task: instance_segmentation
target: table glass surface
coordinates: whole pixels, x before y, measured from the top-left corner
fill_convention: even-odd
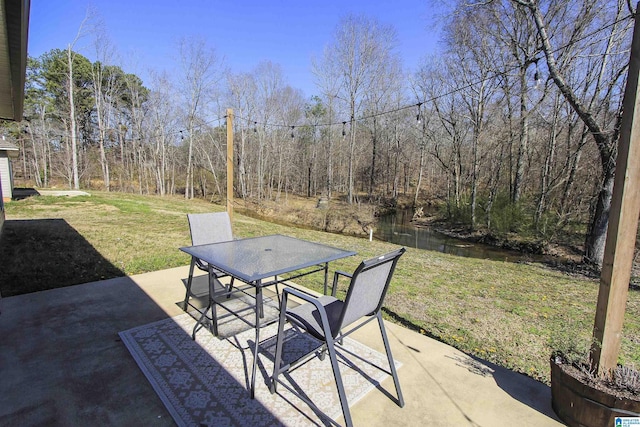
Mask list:
[[[354,255],[357,253],[325,245],[282,235],[270,235],[205,245],[184,247],[181,250],[223,271],[248,283],[274,276],[283,274],[346,257]]]

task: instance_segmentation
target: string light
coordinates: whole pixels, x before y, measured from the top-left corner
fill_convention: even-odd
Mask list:
[[[257,121],[254,121],[254,133],[257,133]]]
[[[459,92],[472,87],[476,85],[497,77],[503,75],[504,72],[496,72],[489,76],[453,89],[436,96],[431,97],[422,101],[417,104],[406,105],[393,109],[357,118],[351,117],[350,123],[375,117],[398,112],[411,108],[418,107],[418,113],[416,117],[417,121],[421,122],[422,117],[421,112],[421,105],[429,102],[433,102],[439,99]],[[587,34],[578,40],[573,41],[563,46],[554,49],[551,53],[556,53],[582,40],[588,39],[594,35],[611,27],[625,20],[633,18],[633,15],[627,15],[606,26]],[[538,60],[541,58],[537,58],[533,61],[536,65],[536,70],[534,74],[534,79],[536,82],[536,89],[541,82],[541,74],[538,67]],[[264,126],[277,127],[285,127],[290,125],[285,124],[263,123]],[[339,124],[339,122],[328,122],[330,123],[319,124],[315,126],[331,126]],[[343,127],[342,133],[343,139],[346,135],[346,121],[342,121]],[[506,71],[516,70],[522,65],[516,64]],[[292,129],[296,126],[291,126]]]
[[[294,136],[294,132],[295,126],[291,126],[291,137],[293,140]]]

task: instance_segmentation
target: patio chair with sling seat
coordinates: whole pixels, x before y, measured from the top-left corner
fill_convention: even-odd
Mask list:
[[[299,368],[316,355],[324,359],[324,354],[328,351],[346,425],[351,426],[352,422],[336,354],[335,346],[342,344],[342,339],[372,320],[377,318],[390,369],[397,393],[397,403],[401,408],[405,405],[381,313],[381,308],[399,257],[405,252],[405,247],[395,251],[361,262],[352,275],[339,271],[335,271],[332,295],[316,297],[292,288],[285,288],[282,297],[273,374],[271,378],[270,391],[276,393],[278,383],[285,384],[278,379],[279,375]],[[281,366],[285,333],[283,328],[287,320],[293,324],[294,328],[308,333],[320,341],[321,345],[311,352],[294,362]],[[345,276],[351,278],[345,301],[335,298],[339,276]],[[290,309],[286,306],[290,294],[307,302]],[[355,324],[347,333],[341,330]],[[306,402],[315,407],[313,403],[302,397]],[[365,318],[362,322],[355,323]]]
[[[243,283],[234,288],[235,278],[234,276],[218,269],[197,257],[192,257],[190,268],[189,277],[186,283],[186,294],[183,306],[185,312],[190,305],[201,313],[193,330],[192,336],[194,340],[197,331],[203,324],[203,320],[207,319],[210,323],[210,331],[218,337],[218,322],[217,305],[225,306],[219,298],[224,297],[229,300],[233,294],[247,293],[248,289],[254,289],[256,287]],[[207,245],[234,241],[230,218],[227,212],[213,213],[187,214],[191,234],[192,246]],[[208,273],[208,305],[202,310],[189,303],[189,297],[200,297],[204,295],[196,295],[192,288],[194,267]],[[219,278],[230,277],[228,285],[223,285]],[[263,310],[262,302],[258,308],[261,314]],[[275,286],[276,294],[279,298],[277,282]],[[206,316],[211,309],[211,317]]]
[[[230,218],[227,212],[187,214],[192,244],[193,246],[206,244],[223,242],[233,240],[232,228]],[[192,293],[192,287],[194,268],[195,267],[212,275],[210,282],[215,282],[219,279],[230,275],[215,269],[210,269],[208,264],[199,259],[194,258],[190,266],[189,277],[186,286],[186,293],[183,305],[183,309],[187,310],[190,298],[200,296]],[[234,280],[233,276],[228,286],[224,287],[225,292],[231,292]]]

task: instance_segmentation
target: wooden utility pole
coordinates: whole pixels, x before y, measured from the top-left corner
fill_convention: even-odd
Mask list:
[[[621,125],[612,201],[595,318],[591,354],[592,368],[602,375],[616,367],[621,343],[621,336],[627,299],[640,212],[640,100],[638,92],[638,83],[640,71],[640,29],[638,25],[639,19],[637,14],[635,20],[628,75],[623,102],[623,115]]]
[[[227,211],[232,222],[233,218],[233,179],[234,181],[233,169],[233,109],[227,109],[226,117],[227,135],[227,157],[226,161],[227,169],[227,179],[226,202]]]

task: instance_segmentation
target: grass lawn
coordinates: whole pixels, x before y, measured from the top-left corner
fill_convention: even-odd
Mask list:
[[[387,318],[429,335],[478,357],[549,383],[549,357],[553,349],[573,347],[585,352],[591,338],[598,287],[597,281],[571,276],[534,265],[463,258],[440,253],[409,248],[399,263],[387,298],[385,311]],[[188,257],[176,248],[190,244],[186,213],[220,211],[224,208],[201,200],[187,201],[179,197],[161,197],[95,192],[89,197],[34,197],[6,203],[6,221],[0,241],[0,259],[4,260],[0,274],[0,292],[3,297],[125,275],[153,271],[188,264]],[[364,239],[278,225],[234,214],[233,228],[236,238],[280,233],[357,251],[359,256],[333,263],[331,268],[352,271],[361,259],[393,249],[396,245]],[[635,287],[629,291],[620,362],[640,367],[640,291]],[[321,275],[313,275],[299,280],[304,285],[321,290]]]

